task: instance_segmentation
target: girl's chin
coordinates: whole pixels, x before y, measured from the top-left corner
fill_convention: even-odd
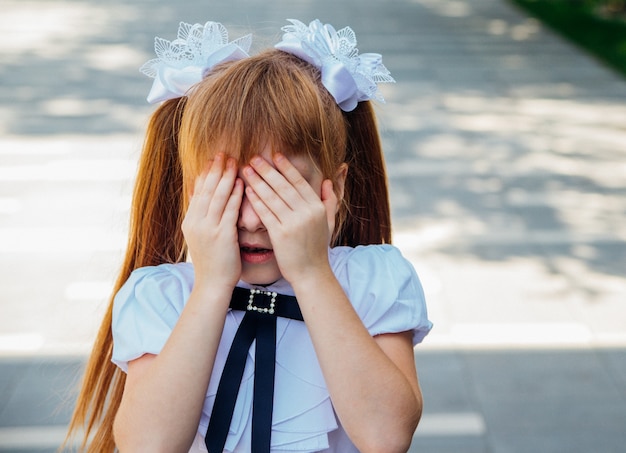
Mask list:
[[[250,265],[249,263],[243,262],[243,266],[241,280],[253,285],[266,286],[276,282],[282,278],[280,271],[276,265],[259,265]]]

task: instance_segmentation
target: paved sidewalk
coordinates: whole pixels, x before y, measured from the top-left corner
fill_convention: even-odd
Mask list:
[[[211,1],[164,2],[8,0],[3,3],[0,28],[6,34],[0,48],[0,286],[0,452],[52,452],[58,444],[71,410],[72,388],[93,337],[124,247],[127,218],[135,164],[150,106],[143,102],[150,83],[136,68],[151,57],[154,34],[172,40],[178,21],[221,20],[235,37],[253,29],[258,42],[273,43],[285,18],[314,19],[356,29],[360,51],[380,51],[398,83],[382,87],[388,103],[378,108],[390,175],[396,243],[414,263],[424,283],[435,328],[415,354],[426,402],[424,416],[410,452],[497,453],[623,452],[626,444],[626,146],[626,81],[502,0],[418,0],[285,2]]]

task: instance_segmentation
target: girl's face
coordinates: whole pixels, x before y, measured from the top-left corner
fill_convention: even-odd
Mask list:
[[[267,285],[273,283],[282,277],[273,249],[268,232],[249,201],[244,194],[237,224],[242,268],[241,280],[250,284]],[[308,182],[316,193],[321,197],[321,189],[324,178],[322,174],[307,156],[293,156],[288,158],[292,165],[298,169],[301,174]],[[260,155],[272,165],[272,153],[270,148],[266,147]]]

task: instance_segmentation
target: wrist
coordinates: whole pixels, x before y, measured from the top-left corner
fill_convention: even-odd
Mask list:
[[[325,285],[331,282],[338,282],[330,266],[330,265],[307,269],[309,270],[300,277],[294,279],[294,281],[290,283],[296,294],[300,293],[304,294],[309,293],[316,293],[319,289],[320,285]]]
[[[192,291],[193,294],[206,300],[226,300],[230,301],[235,284],[224,283],[224,281],[216,281],[213,279],[196,279],[193,284]]]

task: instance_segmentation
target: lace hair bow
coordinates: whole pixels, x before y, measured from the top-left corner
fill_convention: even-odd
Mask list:
[[[149,103],[154,103],[184,96],[191,87],[202,80],[214,65],[224,62],[238,60],[248,57],[248,53],[251,43],[250,34],[228,43],[228,33],[226,29],[221,23],[213,22],[207,22],[203,25],[199,24],[192,25],[187,23],[180,22],[176,40],[170,41],[157,37],[155,39],[155,51],[157,58],[147,62],[139,69],[142,73],[155,79],[147,99]]]
[[[278,49],[293,54],[321,69],[322,83],[335,99],[340,108],[344,111],[352,111],[360,101],[375,99],[384,102],[383,96],[379,93],[377,84],[383,82],[395,82],[387,69],[382,63],[382,55],[375,53],[366,53],[359,55],[356,46],[357,42],[354,32],[349,26],[337,31],[329,24],[323,24],[317,19],[311,22],[308,26],[297,20],[289,19],[292,25],[283,26],[284,34],[281,41],[274,47]]]

